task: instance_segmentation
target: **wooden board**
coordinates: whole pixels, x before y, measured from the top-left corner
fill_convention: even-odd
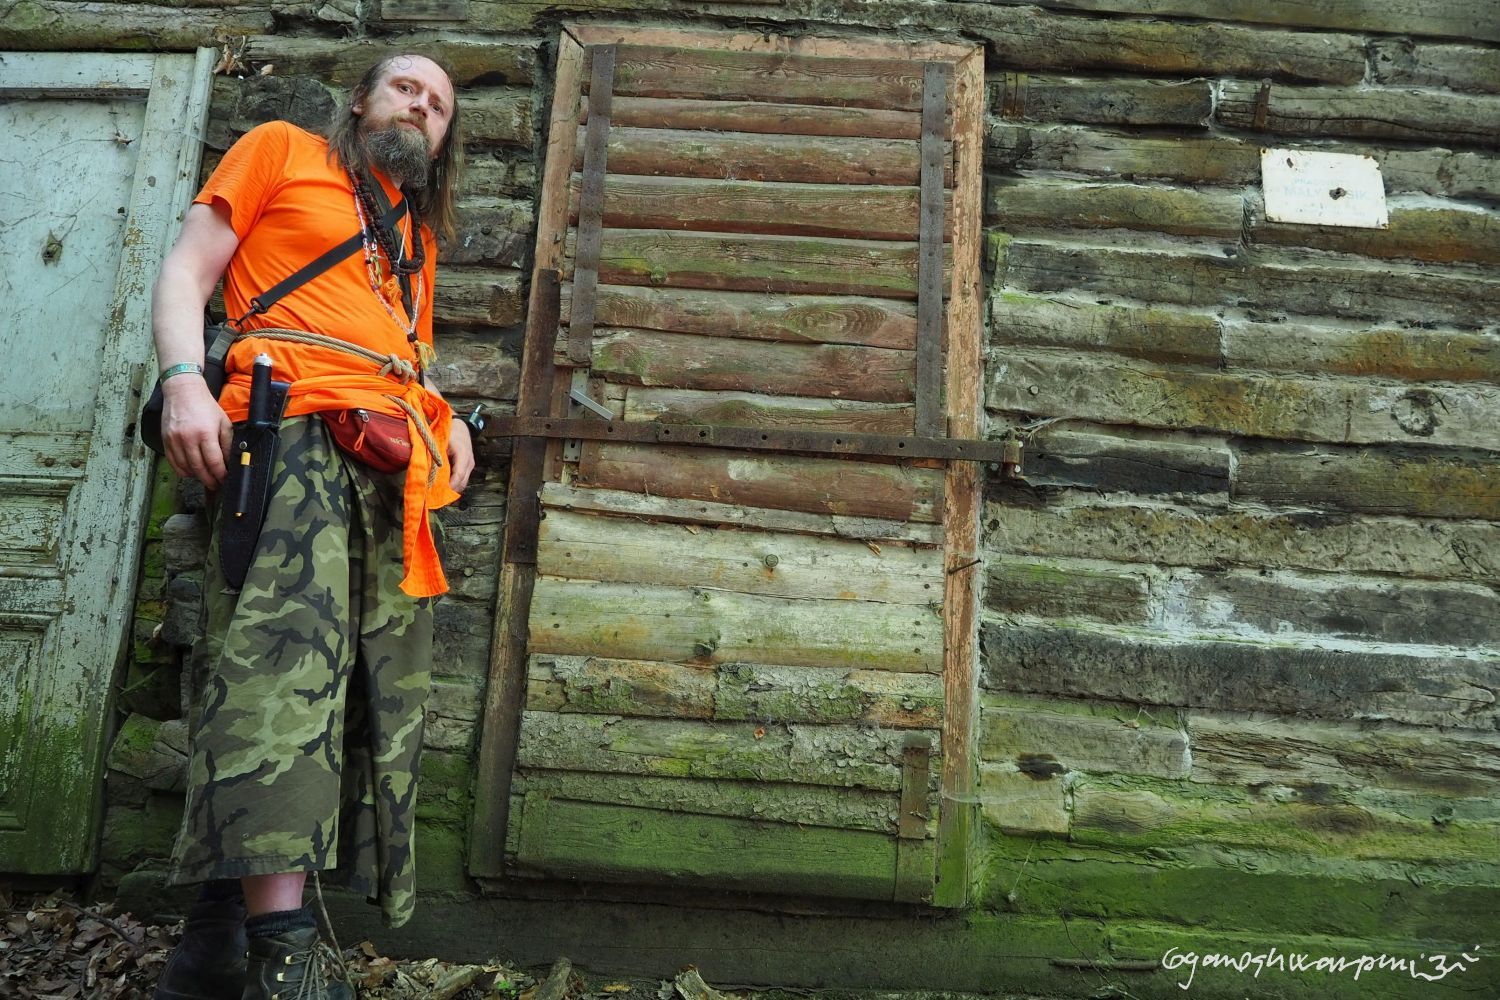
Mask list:
[[[696,663],[759,662],[794,665],[938,673],[942,666],[942,615],[927,607],[887,606],[871,602],[796,599],[713,590],[703,587],[675,587],[628,583],[611,583],[538,577],[532,597],[529,648],[534,652]]]
[[[659,286],[665,284],[685,288],[917,298],[916,242],[745,234],[733,235],[686,233],[658,230],[608,229],[603,231],[599,271],[600,281],[614,284]],[[564,278],[572,279],[571,259],[577,243],[572,230],[565,245],[570,260],[563,267]]]
[[[897,300],[870,297],[793,295],[616,285],[600,285],[594,314],[598,325],[628,327],[739,338],[816,343],[838,343],[911,350],[915,347],[915,305]],[[563,318],[570,316],[571,293],[563,290]]]
[[[695,129],[787,135],[834,136],[898,139],[917,139],[920,133],[920,114],[910,112],[867,108],[754,102],[747,101],[620,97],[613,101],[611,119],[617,126],[669,129]],[[582,116],[586,121],[586,104]]]
[[[942,681],[937,675],[876,670],[847,670],[748,663],[686,664],[563,655],[534,655],[529,666],[527,710],[540,711],[784,724],[788,723],[851,724],[889,728],[935,729],[941,725]]]
[[[623,416],[627,420],[653,420],[671,423],[708,423],[721,425],[905,435],[913,434],[914,408],[907,405],[817,398],[774,396],[761,393],[706,391],[633,387],[626,394]]]
[[[540,526],[537,571],[550,577],[675,587],[701,587],[780,597],[925,606],[940,603],[943,583],[941,554],[931,549],[897,545],[875,546],[860,541],[811,537],[774,532],[650,522],[557,510],[549,513]]]
[[[580,485],[751,506],[877,518],[934,522],[941,521],[942,474],[938,471],[894,465],[693,447],[682,448],[585,442],[576,482]]]
[[[615,383],[685,389],[757,391],[770,394],[828,399],[850,399],[874,402],[910,402],[913,398],[915,352],[845,345],[802,345],[608,328],[596,331],[592,371]]]
[[[620,127],[611,130],[608,146],[608,160],[611,174],[693,177],[765,182],[915,186],[919,181],[919,153],[915,143],[895,139],[836,136],[789,135]],[[574,170],[582,169],[581,151],[574,160]]]
[[[606,180],[604,224],[612,228],[665,229],[719,232],[826,236],[867,239],[915,240],[918,236],[918,189],[914,188],[872,185],[789,184],[746,181],[648,176],[612,176]],[[575,174],[570,187],[570,221],[577,223],[581,178]]]
[[[602,489],[582,489],[549,482],[542,489],[542,502],[546,508],[594,511],[675,523],[734,526],[813,535],[828,535],[877,544],[891,541],[933,546],[941,544],[941,525],[893,519],[836,514],[817,514],[689,499],[685,500],[639,492]]]

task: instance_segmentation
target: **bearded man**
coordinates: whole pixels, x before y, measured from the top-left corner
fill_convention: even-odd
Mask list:
[[[220,565],[225,536],[216,531],[205,574],[205,634],[192,654],[207,676],[194,728],[185,814],[174,852],[171,881],[204,885],[155,995],[164,1000],[351,996],[347,985],[328,981],[313,917],[302,899],[307,872],[333,871],[380,906],[388,925],[404,924],[414,905],[413,833],[416,777],[431,663],[433,599],[447,589],[428,513],[456,499],[474,467],[470,437],[430,379],[437,228],[451,235],[462,142],[452,83],[439,65],[420,55],[382,59],[362,77],[324,138],[279,121],[256,127],[229,150],[193,204],[154,288],[154,328],[163,392],[162,442],[173,469],[214,491],[224,484],[231,450],[248,468],[252,451],[232,429],[250,415],[257,363],[288,384],[275,458],[266,463],[265,516],[238,587]],[[227,315],[240,317],[217,400],[204,380],[203,310],[222,274]],[[381,423],[411,452],[406,468],[381,472],[366,445]],[[343,241],[352,249],[288,292],[276,286]],[[248,487],[234,485],[217,498],[218,522],[244,517]]]

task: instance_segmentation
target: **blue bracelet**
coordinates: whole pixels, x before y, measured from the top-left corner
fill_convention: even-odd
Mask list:
[[[204,370],[202,365],[194,362],[185,362],[175,364],[163,370],[159,376],[158,384],[164,383],[168,379],[174,376],[191,372],[201,376]]]

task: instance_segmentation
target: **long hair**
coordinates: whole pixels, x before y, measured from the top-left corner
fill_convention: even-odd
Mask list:
[[[456,231],[456,198],[463,171],[463,137],[459,102],[455,99],[451,108],[447,131],[437,156],[429,162],[426,187],[408,194],[418,215],[424,223],[447,239],[452,239]],[[341,165],[352,171],[369,174],[371,163],[359,133],[360,116],[353,114],[353,107],[364,101],[383,78],[393,62],[403,57],[403,52],[383,57],[370,67],[352,89],[346,102],[337,107],[326,131],[330,161],[336,155]]]

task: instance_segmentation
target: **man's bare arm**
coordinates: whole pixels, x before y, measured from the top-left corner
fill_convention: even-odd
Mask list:
[[[186,214],[181,233],[165,259],[153,292],[153,331],[161,370],[183,362],[203,363],[203,309],[239,243],[224,207],[194,204]],[[226,477],[225,456],[231,444],[231,425],[200,375],[189,373],[174,376],[163,383],[162,439],[169,462],[179,475],[195,477],[212,490]]]

